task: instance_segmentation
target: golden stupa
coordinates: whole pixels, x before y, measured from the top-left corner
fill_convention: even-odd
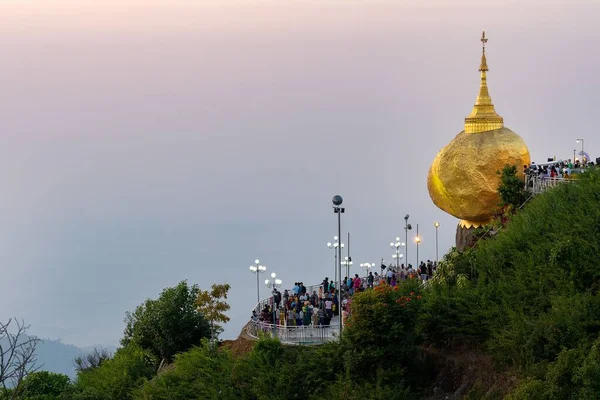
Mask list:
[[[474,107],[470,115],[465,118],[464,130],[457,135],[452,141],[437,154],[430,168],[427,181],[429,194],[435,205],[444,211],[460,219],[460,226],[464,228],[478,227],[489,222],[500,201],[498,190],[500,177],[497,173],[507,164],[516,166],[520,174],[523,170],[522,165],[529,165],[530,159],[528,148],[520,136],[504,126],[502,117],[496,113],[488,90],[486,74],[488,70],[485,51],[487,40],[484,31],[481,39],[483,47],[480,69],[481,79],[479,93]]]

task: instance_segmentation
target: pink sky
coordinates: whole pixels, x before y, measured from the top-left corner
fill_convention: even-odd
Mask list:
[[[23,316],[39,336],[59,337],[76,344],[115,343],[121,335],[124,312],[183,278],[206,285],[226,279],[233,285],[232,320],[225,336],[236,336],[256,294],[247,267],[257,256],[286,282],[317,282],[330,274],[331,254],[324,244],[335,234],[329,199],[341,192],[348,207],[344,227],[353,232],[353,256],[359,263],[391,259],[388,242],[403,233],[402,218],[407,212],[421,227],[421,257],[433,258],[433,220],[440,220],[440,249],[452,246],[457,221],[434,207],[426,191],[426,173],[436,153],[460,131],[477,95],[481,29],[488,32],[489,89],[499,114],[528,144],[534,160],[572,155],[576,138],[582,137],[592,158],[600,155],[600,137],[595,130],[600,85],[598,52],[600,9],[598,1],[285,1],[123,1],[5,0],[0,2],[0,175],[3,188],[0,198],[0,251],[3,256],[0,291],[7,294],[0,315]]]

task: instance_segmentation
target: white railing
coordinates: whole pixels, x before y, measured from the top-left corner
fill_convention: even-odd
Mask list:
[[[534,194],[538,194],[544,192],[544,191],[563,183],[568,183],[573,181],[573,179],[543,177],[531,175],[526,175],[525,184],[525,189],[530,192]]]
[[[317,345],[326,343],[332,341],[337,340],[338,330],[337,325],[333,326],[329,326],[319,325],[315,326],[311,325],[305,326],[289,326],[268,324],[260,321],[251,321],[248,327],[247,334],[253,338],[257,339],[262,335],[279,339],[282,343],[300,345]]]

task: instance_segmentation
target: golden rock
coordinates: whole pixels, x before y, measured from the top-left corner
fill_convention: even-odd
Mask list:
[[[488,91],[486,74],[488,70],[485,54],[485,44],[487,40],[484,32],[481,39],[484,46],[480,68],[481,80],[479,94],[472,112],[465,120],[465,129],[461,132],[444,148],[436,156],[430,168],[427,183],[430,196],[436,206],[448,213],[462,220],[460,225],[465,228],[481,226],[489,222],[500,202],[498,191],[501,176],[497,173],[506,165],[516,165],[520,174],[523,170],[522,166],[530,164],[530,157],[528,149],[521,137],[503,125],[503,118],[496,113]]]

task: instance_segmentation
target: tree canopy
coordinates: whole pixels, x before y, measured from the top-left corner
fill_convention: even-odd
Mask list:
[[[49,372],[47,371],[38,371],[29,375],[23,380],[22,385],[19,389],[19,396],[28,400],[50,400],[55,399],[69,389],[71,384],[70,379],[67,375]]]
[[[157,300],[148,299],[132,312],[126,314],[126,329],[121,343],[124,347],[132,343],[139,345],[142,349],[147,349],[160,360],[170,361],[176,353],[187,350],[194,345],[198,345],[202,338],[208,338],[210,334],[210,329],[206,318],[197,310],[196,303],[200,290],[197,285],[190,286],[186,281],[182,281],[177,286],[164,289]]]
[[[198,312],[204,316],[209,321],[211,330],[211,339],[215,340],[218,335],[222,332],[222,328],[221,323],[226,323],[231,319],[224,313],[230,309],[230,307],[226,301],[228,292],[230,288],[230,284],[213,284],[210,291],[201,290],[198,294],[196,301],[196,305]]]

